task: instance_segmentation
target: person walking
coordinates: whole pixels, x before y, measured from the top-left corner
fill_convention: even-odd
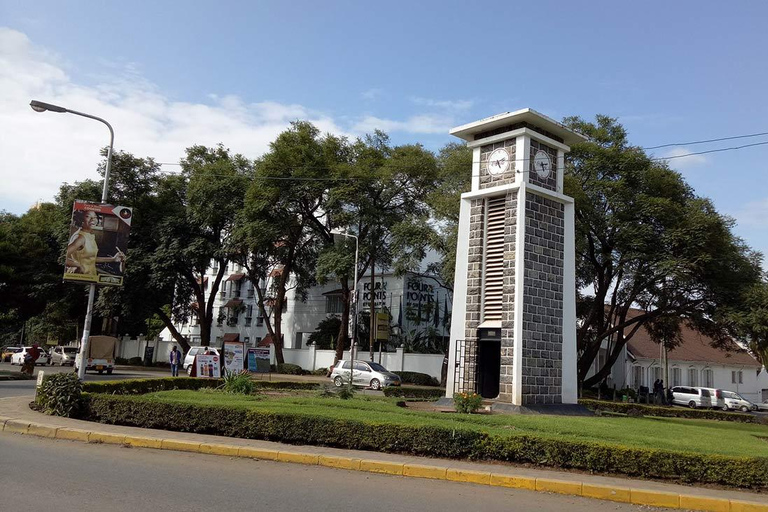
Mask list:
[[[172,374],[173,378],[178,376],[178,369],[181,362],[181,353],[174,344],[171,351],[169,356],[169,360],[171,365]]]

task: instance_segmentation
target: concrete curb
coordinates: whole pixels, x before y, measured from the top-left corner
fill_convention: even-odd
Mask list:
[[[12,418],[0,417],[0,431],[33,436],[91,443],[99,443],[257,459],[328,467],[340,469],[418,478],[423,478],[547,492],[639,505],[713,512],[768,512],[768,504],[723,498],[672,493],[634,487],[606,486],[570,480],[563,480],[440,467],[436,466],[313,454],[304,452],[263,449],[216,443],[207,443],[150,437],[123,435],[94,431],[50,426],[16,420]]]

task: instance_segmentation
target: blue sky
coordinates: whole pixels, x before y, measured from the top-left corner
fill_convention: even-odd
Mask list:
[[[762,2],[432,2],[240,2],[166,1],[160,2],[0,1],[0,150],[7,165],[0,169],[0,208],[21,214],[37,199],[51,200],[60,182],[96,176],[97,149],[106,142],[103,127],[69,116],[34,113],[26,106],[32,97],[107,117],[115,127],[117,148],[175,163],[187,145],[222,143],[251,157],[258,156],[291,119],[308,118],[325,130],[356,136],[378,127],[390,133],[395,143],[420,142],[434,150],[451,140],[449,128],[501,112],[531,107],[556,119],[572,114],[590,118],[600,112],[618,117],[628,129],[633,143],[646,146],[768,131],[768,68],[766,64],[768,3]],[[719,210],[738,220],[737,232],[754,247],[768,253],[768,146],[669,161],[701,195],[711,197]],[[727,142],[703,146],[682,146],[655,151],[656,157],[737,145]],[[768,141],[768,136],[742,142]]]

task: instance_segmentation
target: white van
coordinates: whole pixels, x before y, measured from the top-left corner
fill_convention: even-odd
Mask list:
[[[728,391],[722,391],[724,401],[723,410],[739,410],[743,412],[749,412],[758,408],[748,400],[744,398],[736,392]]]
[[[687,406],[691,408],[716,408],[721,406],[719,402],[720,390],[710,388],[706,388],[679,386],[676,386],[671,389],[673,398],[672,403],[676,405]]]

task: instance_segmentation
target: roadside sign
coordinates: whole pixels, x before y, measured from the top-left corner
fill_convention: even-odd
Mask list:
[[[220,357],[217,355],[196,355],[196,362],[197,376],[205,378],[221,378],[220,365]]]
[[[376,321],[375,325],[376,329],[376,334],[375,339],[378,341],[389,341],[389,313],[385,312],[376,312]]]
[[[244,358],[245,342],[235,342],[225,341],[223,345],[224,368],[228,371],[241,372],[244,368],[245,363]]]
[[[249,348],[247,355],[248,371],[256,373],[270,373],[270,348]]]

